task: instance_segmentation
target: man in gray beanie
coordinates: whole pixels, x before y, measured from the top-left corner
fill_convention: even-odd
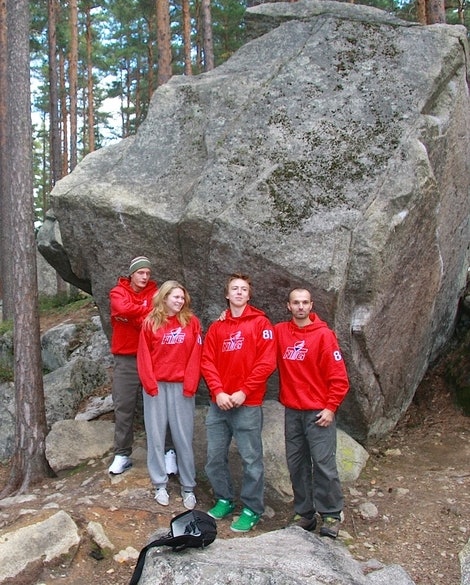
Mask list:
[[[138,398],[141,392],[141,385],[137,370],[136,356],[141,324],[152,308],[152,299],[158,289],[155,281],[151,280],[151,265],[149,259],[144,256],[138,256],[130,262],[128,277],[120,277],[116,286],[110,290],[111,322],[112,330],[111,349],[114,359],[112,394],[113,398],[115,421],[114,450],[115,457],[108,471],[115,475],[120,474],[132,466],[131,454],[134,436],[134,417]]]

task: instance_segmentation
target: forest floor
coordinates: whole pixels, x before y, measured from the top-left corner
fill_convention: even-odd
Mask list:
[[[466,417],[455,407],[452,394],[445,384],[441,366],[436,366],[423,380],[408,411],[391,435],[369,448],[370,458],[359,479],[343,486],[345,495],[345,518],[339,538],[358,561],[376,560],[386,565],[399,564],[406,570],[417,585],[458,585],[461,580],[458,554],[470,538],[470,418]],[[132,574],[135,561],[117,562],[113,556],[128,547],[140,550],[156,532],[168,531],[172,517],[183,510],[176,479],[172,476],[170,484],[170,506],[163,508],[155,502],[145,463],[145,435],[141,427],[137,433],[134,467],[120,476],[110,477],[106,471],[112,455],[46,481],[32,490],[37,498],[33,503],[7,509],[9,518],[3,518],[6,510],[2,510],[1,533],[31,522],[31,517],[21,511],[23,507],[42,510],[42,504],[54,501],[75,520],[82,538],[76,554],[69,562],[44,569],[35,585],[52,584],[82,585],[92,580],[101,585],[127,585]],[[266,492],[266,504],[269,512],[246,538],[284,527],[292,520],[292,503],[279,498],[276,494]],[[85,529],[91,520],[101,523],[108,537],[115,547],[112,553],[102,555]],[[213,503],[211,492],[202,470],[204,454],[195,453],[199,471],[197,493],[198,509],[207,510]],[[379,511],[374,519],[363,519],[359,505],[371,501]],[[232,538],[237,536],[229,530],[230,520],[218,522],[218,538]],[[8,466],[0,466],[0,489],[8,479]]]

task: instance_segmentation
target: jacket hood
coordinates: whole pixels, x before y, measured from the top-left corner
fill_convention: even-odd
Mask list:
[[[292,330],[296,331],[300,331],[307,332],[316,330],[322,328],[329,327],[323,320],[322,321],[316,313],[310,313],[309,315],[310,323],[303,327],[298,327],[292,319],[289,323]]]
[[[122,276],[118,278],[118,285],[122,286],[132,294],[137,295],[144,291],[156,289],[156,282],[150,279],[147,285],[143,291],[138,292],[133,289],[131,285],[130,277],[126,277]]]
[[[265,312],[249,304],[247,304],[242,314],[238,317],[233,317],[229,308],[227,312],[226,318],[232,320],[244,319],[248,319],[261,316],[266,316]]]

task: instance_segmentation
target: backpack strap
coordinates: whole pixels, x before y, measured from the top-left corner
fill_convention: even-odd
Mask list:
[[[152,541],[141,550],[129,585],[137,585],[139,581],[144,567],[146,555],[148,550],[154,547],[162,546],[168,544],[168,541],[173,540],[170,533],[168,535],[159,539]]]
[[[215,540],[217,532],[217,528],[215,520],[204,512],[198,510],[194,510],[189,512],[185,512],[175,517],[171,523],[171,530],[166,536],[153,541],[144,547],[141,551],[129,585],[137,585],[140,579],[145,564],[146,554],[150,548],[162,546],[168,546],[172,547],[173,551],[179,552],[187,548],[203,548],[211,543]]]

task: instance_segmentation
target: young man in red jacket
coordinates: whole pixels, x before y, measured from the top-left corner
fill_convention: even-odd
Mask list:
[[[115,475],[120,474],[132,466],[130,455],[132,454],[134,417],[138,398],[142,389],[137,369],[137,362],[136,357],[141,326],[152,307],[152,299],[157,290],[157,284],[151,280],[151,265],[149,259],[143,256],[138,256],[131,261],[129,269],[129,277],[120,277],[116,286],[110,291],[111,321],[112,328],[111,349],[114,359],[114,366],[112,392],[115,420],[114,451],[115,457],[107,472]]]
[[[285,437],[287,461],[294,493],[294,508],[297,515],[297,525],[307,530],[315,530],[317,511],[323,520],[319,535],[337,538],[343,506],[343,497],[336,464],[336,432],[335,413],[349,389],[348,377],[340,349],[334,332],[313,311],[313,303],[309,290],[300,288],[290,291],[287,306],[292,315],[292,321],[280,323],[275,326],[280,389],[279,401],[285,406]]]
[[[218,503],[207,513],[218,520],[232,513],[235,507],[233,486],[228,463],[229,447],[233,437],[243,462],[243,476],[241,490],[243,509],[238,519],[231,524],[231,529],[236,532],[247,532],[257,524],[264,510],[264,474],[262,436],[262,424],[263,420],[262,405],[266,390],[267,379],[275,369],[276,359],[273,327],[264,313],[248,304],[251,296],[251,282],[248,276],[237,273],[230,275],[225,288],[225,294],[229,306],[224,319],[212,323],[208,330],[203,347],[201,370],[210,391],[211,402],[206,420],[207,438],[207,462],[205,469]]]

